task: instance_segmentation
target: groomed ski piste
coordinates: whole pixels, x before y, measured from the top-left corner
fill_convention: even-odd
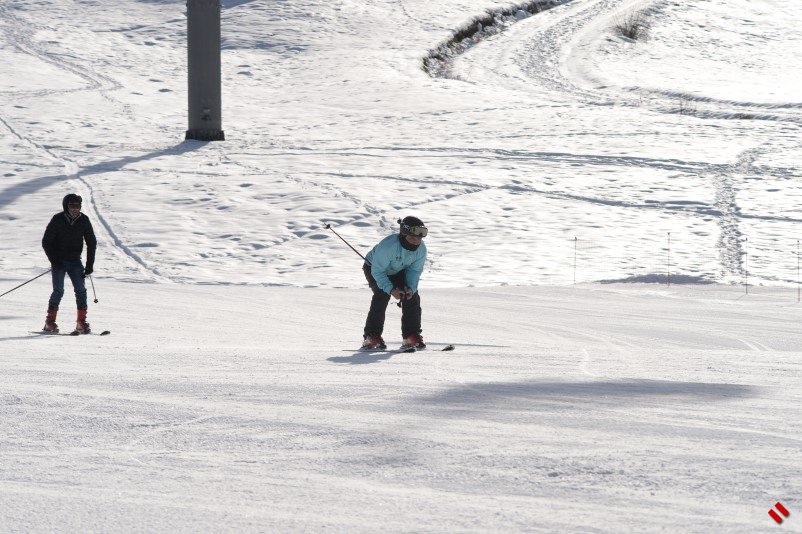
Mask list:
[[[802,195],[802,64],[802,3],[761,0],[690,1],[571,0],[528,11],[530,4],[459,0],[223,1],[223,143],[181,142],[186,123],[186,6],[172,1],[3,0],[0,8],[0,294],[48,269],[39,240],[66,193],[80,193],[99,240],[88,321],[101,336],[40,336],[51,286],[46,276],[0,298],[0,532],[771,532],[802,532],[802,318],[797,285]],[[361,253],[396,229],[396,219],[415,214],[427,224],[429,260],[421,281],[425,350],[407,354],[358,352],[370,296],[358,257],[324,227],[329,223]],[[610,28],[639,9],[649,24],[648,40],[629,40]],[[400,310],[390,304],[384,336],[391,350],[400,346]],[[57,320],[64,333],[75,325],[70,281]],[[780,526],[767,514],[779,501],[791,513]]]

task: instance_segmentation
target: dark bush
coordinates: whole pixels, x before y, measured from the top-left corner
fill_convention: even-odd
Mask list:
[[[649,30],[649,23],[644,11],[636,11],[624,16],[616,21],[613,28],[617,34],[635,41],[639,40],[644,41],[647,39]]]

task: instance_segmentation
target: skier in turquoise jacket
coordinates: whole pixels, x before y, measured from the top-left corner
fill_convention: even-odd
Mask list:
[[[364,330],[364,341],[362,346],[364,350],[385,349],[386,345],[382,337],[386,309],[391,297],[400,300],[402,311],[401,323],[403,343],[402,348],[425,348],[421,333],[421,318],[422,314],[418,284],[426,261],[427,251],[423,239],[429,231],[420,219],[409,216],[399,221],[399,233],[384,238],[368,253],[363,267],[363,271],[373,294]]]

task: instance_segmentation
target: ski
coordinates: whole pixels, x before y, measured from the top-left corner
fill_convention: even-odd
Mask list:
[[[374,350],[376,349],[370,350],[363,350],[361,349],[357,352],[370,353],[413,353],[417,350],[413,347],[409,347],[407,348],[401,348],[393,349],[389,348]]]
[[[82,335],[86,335],[105,336],[111,333],[108,329],[99,333],[91,332],[88,334],[80,334],[79,332],[75,331],[69,333],[55,332],[36,331],[32,331],[29,333],[43,336],[69,336],[73,337]]]
[[[455,345],[449,344],[438,350],[443,351],[452,351],[455,349]],[[427,346],[428,345],[424,345],[422,346],[418,346],[414,347],[414,349],[419,351],[424,350],[432,350],[431,347]]]
[[[367,349],[367,350],[360,348],[355,351],[345,349],[344,352],[352,352],[370,354],[376,354],[399,353],[414,353],[417,349],[414,347],[410,347],[408,348],[404,348],[392,349],[388,348],[382,349]]]
[[[441,345],[436,343],[428,344],[418,345],[412,348],[418,351],[425,350],[432,350],[431,345]],[[452,351],[455,349],[455,345],[451,344],[448,344],[437,350],[444,351]]]
[[[91,332],[87,334],[83,334],[76,330],[67,335],[71,336],[90,335],[94,335],[105,336],[110,334],[110,331],[106,330],[99,333]]]
[[[422,347],[413,347],[393,349],[388,348],[382,349],[372,349],[366,350],[361,348],[354,351],[349,350],[345,349],[344,352],[376,353],[413,353],[418,351],[427,350],[427,346]],[[456,348],[454,344],[449,344],[437,350],[442,351],[452,351]]]

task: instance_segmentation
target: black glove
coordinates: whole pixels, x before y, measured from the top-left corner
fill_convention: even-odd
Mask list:
[[[83,276],[84,278],[87,276],[92,274],[93,272],[93,267],[92,265],[87,265],[84,269]]]
[[[404,291],[406,300],[409,300],[413,298],[414,294],[413,290],[411,288],[407,287],[406,287]]]

